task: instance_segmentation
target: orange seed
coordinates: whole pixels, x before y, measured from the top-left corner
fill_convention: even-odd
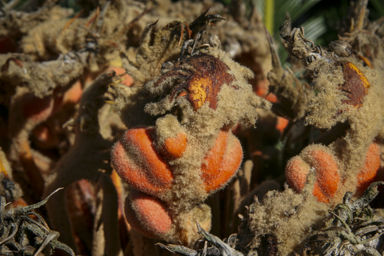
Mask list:
[[[220,131],[215,143],[214,147],[209,151],[206,158],[205,158],[201,168],[202,172],[202,177],[205,186],[205,190],[209,193],[218,189],[224,186],[233,176],[237,171],[240,166],[242,160],[243,154],[242,148],[240,143],[238,139],[233,135],[227,131]]]
[[[153,144],[153,140],[151,137],[154,133],[154,129],[136,128],[127,131],[124,136],[123,139],[115,144],[111,152],[112,164],[119,175],[130,185],[134,188],[147,193],[154,195],[167,189],[170,188],[173,180],[173,174],[165,160],[156,152]]]
[[[125,203],[125,216],[130,225],[139,232],[144,235],[150,237],[156,237],[161,236],[167,233],[171,230],[172,224],[172,220],[166,209],[164,203],[157,199],[151,196],[136,190],[131,190],[127,199]]]
[[[316,180],[314,185],[313,194],[320,202],[329,202],[330,198],[334,197],[338,189],[340,181],[340,175],[336,160],[330,153],[323,149],[324,146],[316,145],[312,145],[304,149],[299,156],[293,157],[287,164],[285,172],[288,184],[297,192],[301,192],[305,185],[310,168],[314,166],[316,173]]]
[[[182,133],[180,133],[173,137],[167,138],[164,142],[162,153],[169,158],[173,159],[176,158],[180,158],[184,153],[186,149],[187,145],[187,138],[186,134]]]
[[[365,163],[357,177],[358,184],[357,187],[357,193],[362,194],[363,194],[370,184],[375,181],[377,174],[378,171],[380,167],[380,149],[377,143],[372,143],[370,146],[366,155]]]

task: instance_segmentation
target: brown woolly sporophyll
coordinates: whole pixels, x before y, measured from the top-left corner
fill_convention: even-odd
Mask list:
[[[31,150],[29,142],[29,135],[35,127],[46,120],[51,114],[53,110],[54,102],[52,94],[43,98],[38,98],[26,88],[17,87],[16,94],[12,97],[10,105],[10,118],[9,127],[10,135],[9,135],[13,142],[10,151],[11,159],[16,162],[21,164],[25,170],[25,173],[31,183],[32,186],[39,196],[41,196],[44,188],[44,182],[31,154]]]
[[[334,52],[324,51],[310,43],[301,33],[299,29],[293,29],[290,34],[282,35],[288,43],[287,49],[297,58],[303,58],[307,73],[310,77],[311,87],[316,90],[316,94],[305,93],[302,89],[301,85],[293,75],[281,68],[276,54],[271,55],[274,68],[269,76],[272,91],[282,103],[289,103],[295,109],[288,111],[284,104],[273,105],[272,109],[279,114],[286,115],[291,114],[292,119],[305,116],[306,123],[321,129],[330,129],[341,123],[345,123],[344,133],[323,144],[310,145],[303,149],[301,153],[290,160],[286,167],[286,177],[293,190],[287,189],[283,192],[270,192],[262,202],[256,202],[250,206],[248,225],[249,234],[255,234],[252,247],[260,248],[263,237],[271,237],[276,240],[275,246],[280,255],[287,255],[302,247],[304,238],[319,221],[319,216],[326,212],[328,208],[341,202],[344,195],[349,191],[350,198],[360,196],[365,187],[374,181],[380,165],[379,147],[376,143],[382,139],[382,128],[384,124],[383,103],[381,99],[384,95],[383,84],[383,76],[380,71],[366,67],[356,58],[350,54],[344,56],[335,56]]]
[[[52,95],[56,88],[66,88],[81,76],[87,63],[86,62],[90,52],[84,51],[82,52],[70,52],[46,62],[33,62],[30,57],[26,55],[6,54],[0,56],[1,73],[1,77],[0,81],[4,86],[3,90],[6,92],[0,99],[1,102],[5,102],[7,105],[10,96],[14,94],[16,87],[11,85],[18,84],[18,86],[28,88],[31,93],[38,98],[42,98],[46,96]]]
[[[242,148],[237,138],[231,133],[230,128],[238,124],[253,125],[257,119],[256,107],[269,108],[269,103],[253,94],[251,86],[246,81],[253,76],[251,71],[235,62],[224,52],[220,50],[220,40],[215,36],[186,41],[183,45],[179,59],[171,57],[174,50],[155,39],[168,31],[173,26],[167,26],[158,32],[152,26],[143,36],[141,49],[148,47],[153,54],[151,58],[141,58],[148,54],[147,50],[140,52],[138,60],[147,61],[142,67],[161,60],[152,58],[160,53],[170,59],[162,65],[161,72],[139,70],[129,64],[123,54],[123,63],[127,69],[128,73],[142,81],[150,74],[156,74],[152,80],[146,82],[143,87],[124,88],[120,85],[111,86],[110,90],[116,97],[116,108],[121,111],[121,118],[129,129],[112,150],[112,164],[120,175],[135,189],[147,194],[140,197],[135,196],[137,192],[130,196],[126,208],[127,217],[133,222],[134,228],[143,234],[154,236],[164,240],[191,245],[199,238],[193,218],[198,219],[206,229],[210,228],[210,212],[209,207],[201,203],[213,192],[225,186],[236,172],[240,165],[242,157]],[[129,112],[146,118],[140,121],[127,118]],[[156,221],[161,216],[172,221],[170,226]],[[152,33],[155,40],[149,47],[146,33]],[[202,16],[197,19],[207,20],[218,17],[215,15]],[[131,128],[140,125],[144,128]],[[170,37],[165,40],[177,40]],[[188,52],[192,48],[192,54]]]
[[[244,218],[238,235],[239,243],[245,245],[249,248],[256,248],[259,253],[263,246],[263,239],[267,237],[273,237],[275,242],[269,244],[269,252],[275,252],[279,255],[289,255],[305,252],[310,255],[343,255],[340,251],[346,253],[350,251],[364,251],[371,248],[381,252],[380,240],[382,235],[381,226],[383,213],[381,209],[370,209],[369,204],[379,193],[378,186],[384,182],[374,182],[367,188],[362,196],[355,199],[350,191],[344,195],[342,202],[329,211],[328,204],[318,203],[311,193],[316,178],[312,169],[309,174],[308,181],[300,195],[287,188],[282,192],[270,191],[261,202],[257,200],[249,206],[248,215]],[[247,240],[252,237],[251,241]]]
[[[270,250],[278,253],[278,255],[289,255],[300,248],[303,241],[311,230],[313,225],[316,225],[321,215],[326,213],[328,209],[328,205],[323,203],[319,203],[316,198],[312,193],[316,179],[316,175],[312,168],[308,176],[308,180],[301,193],[297,193],[286,186],[283,192],[273,191],[269,191],[264,197],[261,202],[255,198],[253,203],[249,206],[247,215],[243,220],[244,223],[240,225],[240,229],[238,235],[239,239],[245,239],[238,242],[249,249],[253,248],[259,252],[265,244],[263,244],[264,239],[271,236],[275,242],[271,245]]]
[[[334,45],[329,49],[333,52],[323,50],[304,37],[304,32],[296,28],[288,33],[283,29],[291,23],[288,19],[282,26],[280,33],[287,44],[287,49],[294,57],[305,60],[307,73],[312,78],[310,86],[317,91],[315,96],[309,98],[305,106],[306,114],[305,119],[306,123],[321,129],[330,129],[341,123],[345,123],[344,133],[326,142],[327,146],[319,146],[319,151],[313,149],[317,146],[308,146],[299,157],[293,158],[286,167],[287,180],[298,191],[302,189],[305,178],[310,167],[315,167],[320,179],[315,184],[313,192],[321,202],[329,202],[331,197],[334,203],[339,202],[346,191],[356,192],[356,188],[369,181],[373,181],[378,169],[378,154],[374,153],[369,148],[375,140],[382,138],[382,128],[384,123],[383,106],[381,99],[384,95],[382,88],[382,74],[377,70],[365,67],[352,54],[353,50],[343,51]],[[275,93],[283,101],[287,85],[293,84],[286,76],[279,78],[282,73],[276,53],[271,46],[272,52],[272,60],[274,68],[270,74],[269,78]],[[287,110],[278,105],[274,105],[272,109],[281,114],[290,114]],[[297,79],[291,76],[291,80],[295,80],[298,86]],[[336,55],[336,50],[340,55]],[[360,188],[357,193],[361,193]]]
[[[129,31],[137,20],[138,15],[145,11],[145,5],[135,6],[122,1],[115,1],[113,2],[102,2],[99,6],[84,17],[84,12],[79,12],[72,18],[69,17],[70,13],[63,14],[54,21],[50,20],[42,20],[31,28],[24,32],[25,34],[20,41],[21,50],[35,59],[41,59],[46,60],[50,59],[52,55],[66,54],[81,45],[98,54],[94,54],[89,60],[88,67],[96,72],[116,56],[114,49],[116,45],[123,46],[122,42],[126,40],[126,32]],[[138,26],[140,30],[144,25],[144,23]]]
[[[288,118],[294,121],[298,120],[304,117],[308,108],[307,106],[314,93],[312,90],[300,82],[289,68],[288,71],[282,67],[276,48],[271,37],[267,31],[266,32],[268,41],[269,41],[270,50],[271,54],[272,68],[267,76],[270,83],[269,88],[269,92],[276,95],[276,101],[272,107],[272,111],[278,115]]]
[[[0,26],[1,46],[2,53],[15,52],[17,47],[17,42],[26,34],[33,28],[46,21],[53,22],[66,17],[72,14],[72,10],[63,8],[60,6],[52,4],[52,2],[46,2],[43,6],[34,12],[25,12],[16,10],[12,10],[10,6],[5,7],[4,11],[4,15],[0,22]]]
[[[367,185],[362,179],[360,172],[367,174],[367,181],[373,178],[378,169],[378,164],[372,164],[369,168],[369,163],[378,161],[378,154],[373,152],[370,147],[376,137],[381,137],[381,132],[384,122],[383,110],[384,106],[381,99],[383,97],[382,82],[382,74],[376,70],[366,67],[364,67],[353,58],[349,58],[334,63],[324,62],[320,62],[309,66],[310,69],[316,68],[318,72],[314,80],[314,87],[319,90],[317,96],[313,98],[309,106],[309,113],[306,119],[307,122],[321,128],[330,128],[339,122],[346,122],[351,126],[346,131],[346,135],[333,142],[329,146],[337,160],[341,179],[345,181],[338,191],[337,198],[341,199],[342,195],[347,191],[356,191],[356,187],[364,183]],[[371,171],[363,171],[365,167]]]
[[[73,81],[79,77],[83,70],[88,53],[84,52],[76,55],[72,52],[65,56],[62,56],[54,60],[43,63],[37,63],[33,62],[27,57],[20,58],[9,55],[3,55],[0,57],[1,69],[1,83],[4,84],[6,93],[0,99],[4,104],[9,106],[9,136],[12,141],[10,151],[10,159],[14,162],[22,165],[31,184],[38,196],[42,195],[44,183],[40,173],[33,159],[29,142],[29,136],[35,127],[47,120],[58,108],[54,108],[57,101],[56,89],[66,92]]]
[[[82,179],[86,179],[97,183],[101,186],[102,200],[102,206],[101,217],[104,230],[105,247],[102,251],[106,250],[109,255],[120,255],[121,251],[119,241],[117,212],[118,206],[116,190],[111,180],[110,173],[112,170],[108,163],[109,155],[109,149],[112,145],[112,142],[104,138],[101,134],[101,130],[99,122],[99,110],[105,103],[104,94],[109,86],[116,78],[114,72],[102,75],[89,87],[85,90],[81,101],[78,116],[74,122],[76,135],[75,142],[71,148],[60,160],[57,164],[54,172],[47,179],[44,193],[47,194],[59,187],[64,187],[65,189],[57,193],[51,201],[47,203],[47,208],[52,225],[61,233],[60,240],[66,243],[72,248],[76,250],[75,242],[72,234],[71,225],[68,216],[65,201],[65,190],[74,182]],[[92,252],[97,255],[102,252]]]

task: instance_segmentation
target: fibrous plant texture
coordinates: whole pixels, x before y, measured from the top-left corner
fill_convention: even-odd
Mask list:
[[[380,166],[380,150],[375,140],[381,137],[383,121],[381,101],[378,99],[382,97],[382,74],[378,70],[363,66],[354,56],[343,57],[341,56],[335,57],[336,53],[329,53],[320,49],[320,53],[307,53],[308,68],[313,74],[312,86],[319,92],[310,101],[307,109],[308,113],[305,119],[307,123],[320,128],[330,129],[340,122],[345,124],[349,127],[344,130],[345,134],[327,145],[308,146],[300,155],[289,162],[286,168],[287,181],[297,190],[301,190],[307,173],[310,167],[315,167],[318,174],[318,182],[314,192],[320,201],[327,202],[334,197],[337,203],[346,191],[355,191],[359,196],[375,178]]]
[[[370,209],[384,206],[377,181],[384,178],[383,145],[384,134],[383,71],[384,20],[369,21],[381,8],[367,10],[367,6],[380,6],[380,1],[356,0],[347,11],[346,3],[331,3],[341,6],[339,14],[347,15],[338,24],[339,36],[327,34],[320,40],[309,39],[317,29],[291,26],[299,21],[314,18],[326,3],[322,1],[304,1],[300,10],[315,2],[316,6],[301,17],[291,12],[278,31],[266,31],[263,20],[268,28],[272,27],[267,12],[275,1],[147,1],[97,0],[63,1],[7,0],[0,11],[0,217],[0,255],[51,255],[54,248],[62,248],[70,254],[99,256],[146,255],[165,256],[175,252],[184,255],[377,255],[383,253],[381,209]],[[298,4],[293,0],[275,8],[284,9]],[[40,202],[55,192],[45,204]],[[327,47],[318,43],[327,41]]]
[[[65,251],[70,255],[74,256],[75,255],[72,249],[66,245],[58,241],[57,240],[60,235],[57,231],[50,230],[47,224],[41,216],[33,211],[46,203],[50,196],[49,196],[44,200],[36,204],[29,206],[19,207],[12,209],[6,209],[6,200],[2,195],[0,198],[0,211],[1,221],[0,236],[1,240],[0,243],[0,253],[3,255],[52,255],[55,249],[60,249]]]
[[[349,192],[344,195],[343,203],[337,205],[329,215],[323,221],[323,225],[320,230],[315,230],[308,240],[312,250],[311,255],[333,255],[358,254],[378,255],[382,254],[382,234],[383,212],[380,210],[374,210],[368,205],[379,193],[377,187],[384,184],[383,182],[375,182],[368,187],[363,196],[355,200],[352,199],[352,193]]]
[[[288,189],[281,193],[268,193],[262,202],[257,202],[250,206],[248,224],[250,233],[255,234],[253,244],[261,250],[267,236],[276,241],[272,247],[284,256],[294,251],[305,253],[304,240],[313,227],[319,224],[319,217],[326,212],[327,208],[341,202],[344,195],[359,197],[365,192],[369,194],[372,188],[366,190],[370,184],[378,178],[381,164],[381,154],[380,145],[383,122],[383,106],[379,98],[383,97],[382,73],[363,58],[359,58],[358,48],[350,47],[347,38],[334,42],[327,51],[305,38],[303,28],[290,30],[289,19],[281,26],[280,34],[284,40],[286,49],[296,58],[301,59],[310,79],[310,86],[316,90],[316,94],[305,93],[309,88],[303,88],[300,82],[288,71],[283,71],[271,45],[273,68],[269,76],[272,88],[278,99],[277,105],[272,106],[272,110],[293,119],[304,118],[307,125],[322,129],[328,129],[327,136],[319,136],[312,145],[307,145],[299,154],[288,161],[285,172],[288,184],[300,195],[294,195],[292,190]],[[328,255],[339,255],[337,240],[328,243]],[[286,108],[287,101],[291,105],[302,102],[295,112]],[[288,235],[292,227],[299,232]],[[355,31],[352,35],[360,32]]]
[[[152,90],[135,87],[127,95],[137,95],[120,105],[121,96],[116,98],[116,109],[133,113],[121,116],[128,129],[143,124],[145,129],[133,129],[124,136],[129,141],[137,141],[140,131],[151,135],[138,141],[137,149],[147,148],[144,142],[156,147],[153,151],[158,164],[168,160],[164,172],[183,169],[185,179],[180,175],[165,176],[172,188],[165,184],[157,184],[163,173],[153,177],[156,186],[169,191],[156,195],[155,206],[162,205],[167,196],[166,217],[172,219],[172,232],[168,232],[168,236],[190,245],[198,236],[188,231],[197,216],[201,216],[201,225],[208,229],[210,225],[210,211],[208,206],[201,204],[208,195],[220,189],[234,177],[241,163],[243,152],[240,143],[230,129],[240,121],[253,126],[257,115],[253,110],[259,105],[268,108],[267,103],[253,95],[246,80],[253,75],[250,71],[232,61],[227,54],[219,50],[220,41],[216,37],[209,45],[208,40],[219,31],[230,31],[222,27],[228,24],[239,32],[239,44],[233,44],[233,36],[223,35],[223,46],[230,51],[231,57],[239,57],[245,51],[261,58],[269,52],[265,49],[259,54],[255,50],[259,40],[249,25],[262,27],[251,14],[253,21],[238,23],[229,15],[226,23],[208,31],[210,25],[224,19],[221,15],[207,13],[210,6],[214,12],[224,9],[222,5],[210,2],[198,3],[173,4],[169,2],[144,4],[127,1],[78,2],[83,12],[77,13],[59,6],[56,1],[18,5],[17,1],[12,1],[4,7],[0,22],[1,40],[0,73],[1,93],[1,144],[15,172],[26,202],[33,204],[59,187],[63,187],[47,205],[47,211],[43,210],[43,214],[52,226],[61,233],[60,238],[78,253],[97,255],[113,255],[122,254],[121,246],[129,248],[127,238],[132,226],[123,219],[125,188],[108,163],[112,144],[126,129],[108,103],[114,104],[104,93],[109,85],[117,87],[124,85],[131,86],[133,77],[136,85],[157,81]],[[142,186],[128,195],[138,204],[127,204],[125,210],[133,213],[152,209],[153,194],[144,189],[145,195],[139,193]],[[137,61],[127,63],[127,57],[121,60],[131,75],[124,82],[112,73],[96,78],[102,71],[121,71],[121,61],[118,57],[119,51]],[[222,94],[229,89],[245,92],[231,103],[235,106],[233,111],[226,111]],[[205,121],[219,113],[222,115],[215,124],[201,131],[201,138],[194,138]],[[175,75],[182,75],[184,68],[190,68],[179,87],[169,90],[171,80],[176,84]],[[8,201],[17,194],[6,188],[4,192]],[[127,236],[120,246],[118,234],[119,228]],[[185,101],[172,110],[166,108],[185,97]],[[245,95],[249,96],[243,107],[235,105]],[[3,181],[5,188],[12,174],[9,170]],[[177,224],[185,221],[188,233],[183,233],[182,226]],[[140,168],[152,175],[153,166]],[[170,115],[160,119],[158,110]],[[196,73],[203,65],[208,68],[200,74]],[[184,182],[192,184],[184,191]],[[188,163],[193,168],[187,176]],[[166,74],[170,64],[176,66]],[[146,93],[151,95],[145,99],[140,96]],[[243,115],[244,106],[250,106]],[[186,194],[192,194],[188,203]],[[202,120],[192,122],[197,116]],[[246,36],[246,29],[253,37]],[[184,95],[186,90],[195,92]],[[186,129],[186,122],[193,128]],[[142,219],[149,215],[139,214]],[[201,110],[205,115],[195,114]],[[265,38],[259,42],[266,44]]]
[[[120,110],[122,121],[130,128],[114,147],[111,154],[113,166],[121,177],[130,185],[130,192],[125,207],[126,217],[133,227],[143,235],[159,238],[166,241],[192,245],[199,238],[195,224],[195,219],[208,231],[211,225],[210,207],[202,203],[209,195],[225,186],[237,172],[242,160],[242,148],[239,141],[232,133],[230,129],[238,124],[251,125],[255,123],[257,118],[256,107],[269,108],[269,103],[253,94],[251,85],[247,84],[247,79],[253,76],[251,71],[233,61],[220,47],[221,41],[215,36],[207,36],[204,32],[204,27],[212,21],[221,19],[220,15],[209,15],[205,13],[190,24],[189,28],[192,32],[197,29],[196,39],[182,40],[168,36],[174,28],[173,23],[156,31],[154,25],[150,25],[143,36],[137,61],[143,66],[153,63],[162,62],[152,57],[162,53],[164,60],[160,72],[150,74],[154,79],[146,82],[143,87],[129,88],[119,85],[112,86],[110,92],[116,95],[116,107]],[[145,81],[144,77],[150,77],[145,69],[138,70],[123,57],[123,63],[131,75]],[[148,116],[144,119],[131,121],[126,117],[128,109],[137,112],[137,116]],[[167,49],[168,45],[179,45],[179,55],[174,55],[175,48]],[[144,96],[146,103],[138,102],[140,94]],[[149,44],[149,36],[155,38],[153,45]],[[138,129],[134,126],[145,126]],[[162,41],[156,40],[162,36]],[[164,43],[164,38],[170,41]]]
[[[308,255],[310,247],[305,248],[305,239],[312,229],[321,223],[320,216],[326,214],[327,210],[341,202],[345,193],[348,198],[358,197],[367,192],[360,200],[364,201],[368,194],[372,194],[375,186],[367,187],[378,178],[381,164],[381,133],[383,122],[382,90],[382,75],[379,69],[374,68],[371,61],[358,51],[362,48],[350,45],[350,37],[343,37],[339,40],[331,43],[329,49],[325,50],[306,39],[303,27],[291,29],[289,19],[279,28],[284,45],[294,58],[302,60],[301,64],[306,70],[307,86],[294,76],[291,70],[286,71],[282,68],[271,39],[269,38],[272,54],[272,70],[268,76],[271,85],[270,89],[278,99],[272,104],[272,111],[297,123],[302,122],[315,128],[330,130],[322,136],[317,136],[313,144],[305,146],[298,155],[290,159],[285,167],[288,184],[294,189],[286,188],[284,192],[269,192],[262,201],[257,201],[249,207],[248,216],[244,221],[237,238],[239,239],[233,247],[244,253],[251,253],[253,248],[268,255],[289,255],[294,251]],[[379,233],[371,235],[364,232],[362,238],[358,237],[362,230],[356,235],[351,235],[350,227],[346,227],[347,231],[335,232],[341,237],[346,237],[351,244],[363,244],[378,239]],[[332,238],[327,241],[325,255],[343,255],[348,249],[343,247],[345,243]],[[364,249],[357,245],[355,253],[376,253],[377,245],[368,246]],[[349,36],[354,37],[363,26],[359,24]],[[179,251],[180,247],[166,247],[173,251]],[[370,37],[375,38],[374,32],[366,32]],[[373,49],[364,41],[366,49]],[[330,230],[326,236],[334,233]],[[364,15],[364,7],[360,14]],[[381,40],[376,39],[375,44]],[[315,93],[310,92],[315,88]],[[187,251],[182,251],[187,255]],[[296,231],[293,235],[292,230]]]
[[[50,215],[52,223],[63,235],[62,241],[64,241],[75,248],[75,242],[71,234],[71,227],[69,218],[66,212],[65,197],[65,191],[74,181],[82,179],[87,179],[99,183],[104,196],[103,207],[105,209],[111,207],[109,211],[104,210],[102,220],[106,234],[109,236],[104,239],[109,242],[106,246],[107,250],[116,254],[119,252],[119,239],[117,233],[117,200],[116,191],[114,187],[110,175],[111,169],[108,163],[109,149],[113,144],[101,135],[101,129],[99,124],[98,113],[99,109],[105,104],[103,96],[115,76],[115,71],[102,75],[91,85],[85,91],[80,104],[81,107],[77,117],[73,122],[76,134],[74,145],[61,159],[57,164],[55,172],[46,179],[45,194],[49,194],[58,187],[62,187],[66,189],[59,192],[52,201],[47,204],[47,208]],[[79,167],[81,168],[81,173],[78,173]]]

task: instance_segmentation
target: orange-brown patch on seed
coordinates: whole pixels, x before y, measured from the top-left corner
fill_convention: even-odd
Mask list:
[[[196,77],[198,78],[193,78],[190,83],[189,89],[190,91],[190,95],[189,97],[192,103],[197,109],[201,107],[206,100],[210,101],[209,102],[213,101],[213,99],[207,99],[207,88],[212,87],[212,81],[210,78],[200,77]]]
[[[297,192],[302,192],[303,188],[307,181],[307,177],[309,173],[310,167],[300,156],[296,156],[289,161],[286,167],[286,176],[288,184]],[[327,198],[317,182],[315,182],[312,193],[317,199],[320,202],[328,203],[329,199]]]
[[[28,205],[23,198],[19,198],[17,199],[11,203],[11,208],[13,209],[21,207],[25,207],[28,206]],[[28,215],[34,219],[37,219],[37,217],[33,215]]]
[[[350,62],[343,62],[339,63],[342,67],[343,71],[343,76],[345,80],[344,84],[339,87],[339,88],[344,94],[348,99],[342,101],[343,103],[350,104],[357,107],[361,107],[364,96],[367,94],[370,84],[365,75],[355,65]]]
[[[222,162],[220,166],[219,173],[215,176],[210,179],[205,181],[205,190],[209,193],[213,191],[217,190],[221,188],[227,184],[230,179],[235,175],[240,166],[243,157],[243,153],[241,145],[238,139],[236,137],[232,146],[228,148],[228,150],[224,157]]]
[[[269,83],[268,79],[265,78],[264,80],[258,82],[258,84],[253,86],[253,91],[259,96],[266,99],[271,102],[275,104],[278,100],[275,94],[269,92],[269,87],[270,83]]]
[[[119,204],[118,213],[118,218],[122,218],[121,217],[123,214],[123,208],[124,210],[123,203],[123,194],[124,192],[123,185],[122,181],[120,177],[114,169],[111,174],[111,179],[116,189],[117,194],[118,198],[118,206]]]
[[[213,56],[206,54],[198,54],[182,60],[176,63],[171,70],[165,74],[155,83],[155,87],[159,86],[170,79],[178,82],[173,89],[170,95],[170,101],[171,101],[182,92],[185,90],[187,91],[186,97],[192,105],[195,111],[201,107],[205,102],[209,102],[209,107],[213,109],[217,109],[217,96],[223,84],[231,85],[234,80],[234,77],[228,73],[229,67],[219,59]]]

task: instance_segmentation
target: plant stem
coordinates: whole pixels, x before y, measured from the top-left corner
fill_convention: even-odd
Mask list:
[[[264,21],[265,25],[272,37],[274,33],[274,18],[275,0],[265,0],[264,7],[265,5],[265,9],[264,14],[265,12]]]

